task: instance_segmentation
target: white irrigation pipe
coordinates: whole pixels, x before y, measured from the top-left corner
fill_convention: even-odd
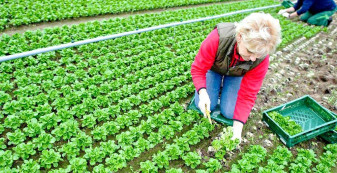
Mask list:
[[[243,10],[228,13],[214,16],[196,19],[185,21],[178,22],[167,24],[152,27],[141,29],[135,31],[131,31],[122,33],[99,37],[91,39],[84,40],[71,43],[61,44],[61,45],[44,48],[34,50],[16,54],[5,56],[0,57],[0,62],[11,60],[15,59],[34,55],[38,54],[52,51],[59,50],[76,46],[92,43],[121,37],[144,32],[161,29],[171,27],[187,24],[198,22],[215,19],[233,15],[243,13],[261,10],[278,7],[282,5],[280,4],[276,5],[274,5]]]

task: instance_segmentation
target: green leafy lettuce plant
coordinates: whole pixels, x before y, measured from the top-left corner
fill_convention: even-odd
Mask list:
[[[212,158],[210,158],[208,162],[202,164],[206,166],[207,170],[209,173],[213,173],[220,170],[222,167],[221,163],[216,159]]]
[[[87,161],[85,159],[81,158],[75,158],[71,160],[70,161],[70,165],[68,167],[73,171],[71,172],[78,173],[89,173],[89,171],[87,171]]]
[[[67,121],[62,123],[55,128],[52,132],[52,134],[54,134],[56,139],[59,140],[62,138],[64,140],[70,139],[73,135],[74,136],[80,131],[79,126],[77,121],[72,119],[70,119]]]
[[[40,151],[50,148],[53,148],[53,144],[55,143],[56,139],[50,134],[43,132],[38,136],[38,137],[33,139],[33,142],[34,144],[38,149]]]
[[[315,172],[330,172],[332,167],[334,167],[336,166],[337,156],[337,144],[329,144],[324,147],[325,151],[321,156],[318,162],[318,163],[314,169]]]
[[[267,160],[268,164],[264,167],[260,167],[258,171],[260,173],[279,172],[283,172],[285,173],[284,169],[288,166],[291,160],[293,155],[292,155],[291,151],[288,150],[288,148],[279,146],[273,151],[273,153],[268,161]]]
[[[106,164],[108,165],[111,170],[112,168],[112,171],[116,171],[127,166],[127,164],[125,158],[123,156],[116,153],[113,154],[109,156],[111,157],[105,159]]]
[[[16,161],[18,158],[17,156],[13,155],[11,150],[3,151],[5,150],[0,150],[0,158],[1,162],[0,163],[0,167],[4,168],[7,167],[11,167],[15,159]]]
[[[158,153],[154,155],[152,161],[155,162],[159,169],[160,168],[168,168],[169,164],[169,161],[170,159],[167,153],[165,152],[163,152],[159,151]]]
[[[263,161],[267,153],[266,149],[259,145],[251,145],[249,148],[248,152],[244,153],[243,154],[242,158],[240,160],[239,159],[237,164],[233,164],[232,167],[231,172],[237,173],[242,172],[253,172],[255,168],[257,168],[258,167],[260,162]]]
[[[183,153],[180,149],[180,147],[176,144],[170,144],[166,146],[166,150],[171,159],[174,160],[178,159]]]
[[[79,157],[80,152],[80,148],[78,148],[75,142],[69,142],[65,144],[57,151],[61,152],[62,157],[68,156],[67,157],[67,159],[70,160],[77,157],[78,155]]]
[[[7,133],[7,137],[9,140],[8,145],[14,144],[12,145],[17,145],[23,142],[26,138],[25,134],[23,132],[22,133],[20,129],[17,129],[13,132],[9,132]]]
[[[149,173],[156,172],[158,171],[158,167],[156,165],[155,167],[155,162],[153,162],[148,160],[144,162],[141,162],[140,165],[140,169],[142,173]]]
[[[168,170],[167,169],[166,173],[183,173],[182,169],[180,168],[172,168]]]
[[[239,140],[233,140],[231,139],[233,135],[233,130],[231,126],[228,127],[223,129],[223,132],[220,138],[220,139],[212,141],[212,145],[215,150],[215,157],[220,160],[222,160],[224,159],[224,155],[229,151],[231,151],[235,149],[238,145],[239,144]]]
[[[182,156],[182,158],[185,162],[186,165],[189,166],[194,169],[195,168],[201,163],[201,156],[196,152],[188,152],[186,155]]]
[[[297,151],[297,156],[293,163],[291,163],[289,169],[291,173],[300,172],[309,172],[312,165],[312,164],[317,162],[316,155],[314,151],[310,149],[311,150],[300,148],[298,148]]]
[[[106,167],[102,164],[100,164],[96,166],[93,168],[93,173],[107,173],[112,172],[111,169],[110,169]]]
[[[20,118],[20,117],[14,114],[15,115],[11,115],[7,116],[4,122],[4,127],[9,128],[14,130],[20,127],[23,122]]]
[[[24,160],[28,159],[30,155],[34,155],[36,152],[34,148],[35,148],[34,144],[30,142],[29,141],[26,145],[26,143],[22,143],[13,148],[13,149],[15,152],[14,154],[20,158],[22,158]]]
[[[50,169],[52,166],[56,168],[57,166],[58,168],[58,162],[64,160],[61,157],[60,153],[55,151],[54,149],[49,149],[51,150],[43,150],[41,155],[39,159],[40,165],[40,166],[45,168]]]
[[[102,162],[103,158],[105,158],[106,154],[101,148],[97,147],[96,148],[92,149],[94,148],[89,148],[85,150],[85,153],[84,158],[85,158],[90,161],[90,165],[95,165],[97,162],[100,163]]]
[[[299,133],[303,131],[302,127],[293,120],[291,120],[289,116],[286,117],[281,115],[281,114],[275,111],[268,113],[272,119],[276,121],[282,129],[283,129],[289,134],[292,136]]]
[[[42,125],[38,122],[36,118],[32,118],[27,124],[27,128],[26,126],[23,130],[24,131],[26,136],[33,137],[34,137],[40,134],[42,130]]]
[[[38,162],[32,159],[28,159],[30,160],[24,160],[24,163],[19,167],[19,171],[22,172],[27,172],[27,173],[31,172],[34,173],[32,172],[36,173],[34,172],[39,173],[40,171],[40,166]]]
[[[6,148],[7,148],[7,146],[5,142],[5,138],[0,138],[0,149],[2,149],[2,150]]]

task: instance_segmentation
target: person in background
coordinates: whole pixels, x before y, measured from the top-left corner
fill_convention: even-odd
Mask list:
[[[336,12],[336,3],[332,0],[298,0],[296,4],[292,7],[286,9],[280,10],[278,14],[280,14],[287,18],[293,18],[301,15],[300,19],[305,22],[309,24],[320,26],[327,26],[331,23],[332,19],[332,15]]]
[[[213,111],[217,105],[220,92],[220,110],[222,115],[229,119],[233,119],[233,139],[237,139],[241,140],[242,129],[247,120],[251,110],[255,102],[256,96],[259,91],[268,69],[269,63],[269,54],[273,52],[281,41],[281,28],[278,20],[274,18],[269,14],[261,13],[253,13],[248,16],[238,23],[220,23],[215,28],[202,43],[194,61],[191,66],[191,72],[193,83],[196,89],[195,96],[195,104],[205,116],[205,108],[209,111]]]

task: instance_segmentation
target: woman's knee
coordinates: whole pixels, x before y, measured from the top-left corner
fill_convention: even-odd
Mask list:
[[[306,22],[307,22],[308,18],[309,17],[301,16],[300,19],[301,21]]]
[[[308,12],[304,13],[304,14],[300,16],[300,20],[304,22],[307,22],[308,20],[312,15],[310,12]]]
[[[212,103],[211,101],[210,110],[210,111],[214,111],[216,109],[217,103]]]
[[[228,119],[233,119],[234,111],[234,109],[225,105],[220,107],[220,111],[223,116]]]
[[[307,22],[309,24],[319,26],[326,26],[328,22],[328,19],[321,19],[313,18],[309,18]]]

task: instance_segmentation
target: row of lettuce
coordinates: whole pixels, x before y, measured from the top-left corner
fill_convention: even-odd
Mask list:
[[[1,10],[0,15],[0,30],[11,27],[25,25],[34,23],[55,21],[59,20],[70,19],[81,17],[94,16],[106,14],[115,14],[155,9],[175,7],[207,3],[229,1],[227,0],[175,0],[171,1],[159,0],[140,0],[136,1],[130,0],[121,0],[117,1],[103,0],[98,1],[90,0],[78,0],[74,1],[70,0],[55,0],[49,1],[45,0],[41,1],[28,0],[24,1],[18,0],[13,0],[9,1],[1,1],[0,6]]]
[[[236,162],[239,162],[236,164],[232,165],[231,172],[235,173],[244,172],[252,172],[256,169],[259,173],[282,172],[289,172],[293,173],[304,172],[331,172],[331,169],[336,166],[337,156],[337,144],[329,144],[324,147],[325,151],[318,159],[316,153],[311,149],[306,149],[298,148],[296,157],[285,147],[278,146],[273,152],[267,161],[267,165],[261,167],[261,163],[265,161],[268,158],[266,149],[259,145],[252,145],[248,150],[248,152],[242,154],[242,158]]]
[[[208,125],[207,121],[203,120],[194,112],[186,112],[177,102],[191,95],[194,91],[189,71],[192,62],[201,42],[217,23],[239,21],[248,14],[240,14],[235,16],[149,32],[97,43],[82,46],[1,63],[0,68],[1,77],[0,84],[3,89],[0,93],[1,122],[0,127],[1,138],[0,142],[1,169],[11,172],[37,172],[42,169],[52,172],[118,171],[127,167],[136,158],[150,151],[155,152],[157,146],[168,140],[175,138],[172,145],[168,145],[164,151],[158,151],[151,161],[140,162],[140,169],[151,167],[155,170],[170,168],[169,162],[180,158],[184,160],[187,166],[194,168],[201,163],[193,160],[200,160],[196,153],[190,150],[189,145],[196,145],[212,131],[213,127]],[[283,29],[284,40],[290,41],[306,33],[315,34],[319,29],[291,22],[287,19],[279,18]],[[210,170],[217,170],[219,161],[212,160],[204,165]],[[177,136],[178,131],[193,124],[200,124],[182,134]],[[275,15],[278,9],[270,9],[265,11]],[[221,158],[224,151],[220,152],[220,147],[217,159]],[[304,28],[293,34],[294,28]],[[45,33],[43,37],[51,36]],[[171,156],[167,157],[170,152]]]
[[[283,146],[277,146],[274,150],[270,151],[271,155],[267,156],[267,150],[263,147],[259,145],[253,145],[249,146],[247,151],[240,154],[239,158],[229,169],[231,173],[252,172],[266,173],[277,172],[289,172],[293,173],[304,172],[331,172],[331,169],[336,166],[337,156],[337,144],[329,144],[324,147],[324,151],[320,157],[318,158],[315,152],[311,149],[306,149],[298,148],[295,155],[287,148]],[[167,145],[164,151],[160,151],[152,156],[152,160],[148,160],[140,163],[139,171],[148,173],[153,172],[158,172],[159,169],[164,169],[165,172],[178,173],[183,172],[182,168],[176,168],[168,162],[179,159],[183,161],[187,167],[194,169],[198,173],[211,173],[220,171],[227,162],[225,155],[234,150],[239,142],[231,140],[232,132],[231,127],[224,128],[224,131],[219,139],[212,141],[211,145],[215,150],[215,154],[214,158],[202,157],[198,152],[190,150],[190,147],[198,143],[198,140],[208,136],[208,132],[211,125],[203,118],[203,122],[197,126],[207,126],[198,128],[206,128],[200,132],[199,138],[194,135],[189,132],[185,133],[186,135],[181,138],[185,139],[185,143],[181,143],[178,139],[175,143]]]
[[[240,154],[239,158],[229,169],[231,173],[250,172],[268,173],[275,172],[289,172],[293,173],[304,172],[331,172],[331,169],[336,166],[337,156],[337,144],[329,144],[324,147],[324,151],[319,158],[317,156],[314,150],[298,148],[295,155],[287,148],[283,146],[278,146],[274,149],[270,151],[271,155],[267,156],[267,149],[259,145],[252,145],[248,147],[247,151]],[[140,167],[139,171],[144,172],[156,172],[160,169],[164,169],[166,172],[179,173],[184,171],[180,168],[173,168],[177,166],[170,165],[169,161],[180,159],[184,162],[187,167],[194,169],[199,173],[211,173],[220,171],[229,160],[226,160],[226,154],[236,149],[239,142],[238,140],[231,140],[232,134],[232,127],[223,128],[223,132],[219,139],[212,140],[211,147],[214,147],[214,158],[202,157],[198,152],[190,150],[190,147],[198,143],[199,138],[193,136],[198,136],[187,132],[185,138],[187,138],[184,144],[177,141],[172,144],[166,145],[166,150],[158,152],[152,156],[152,160],[148,160],[140,163]],[[204,127],[204,131],[200,133],[200,139],[208,136],[208,129],[212,126],[208,124],[208,128]],[[207,123],[207,119],[203,119],[203,123]]]

